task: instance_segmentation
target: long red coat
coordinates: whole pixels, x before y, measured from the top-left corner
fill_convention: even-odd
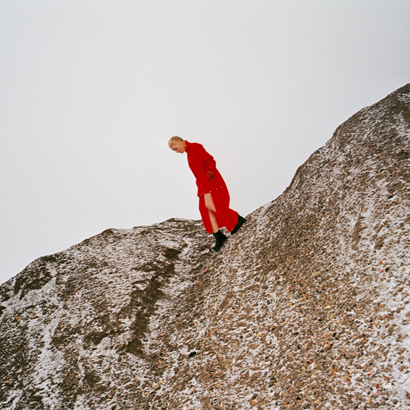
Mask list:
[[[216,163],[214,159],[204,148],[201,144],[195,143],[191,143],[185,140],[188,164],[196,179],[196,183],[198,188],[199,208],[203,223],[206,230],[209,233],[213,232],[208,210],[205,205],[204,195],[211,192],[216,211],[215,216],[219,227],[226,227],[228,231],[232,231],[238,221],[238,213],[229,208],[230,196],[225,182],[216,167]],[[208,182],[207,170],[212,170],[214,175],[213,179]]]

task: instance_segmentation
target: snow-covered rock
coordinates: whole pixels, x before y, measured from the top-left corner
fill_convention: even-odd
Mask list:
[[[247,216],[248,221],[216,254],[209,251],[212,241],[206,234],[200,221],[172,219],[155,225],[124,230],[109,229],[60,253],[40,258],[0,287],[0,408],[5,409],[111,409],[299,409],[410,408],[410,279],[410,226],[410,83],[373,106],[362,110],[339,127],[326,145],[314,153],[297,171],[291,184],[281,196]]]

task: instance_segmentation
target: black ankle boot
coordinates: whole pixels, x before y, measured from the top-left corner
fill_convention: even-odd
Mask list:
[[[216,242],[214,247],[212,248],[214,251],[218,251],[222,246],[227,239],[227,238],[219,229],[218,232],[214,233],[213,234],[215,238]]]
[[[238,214],[238,222],[231,232],[231,235],[235,234],[246,221],[247,220]]]

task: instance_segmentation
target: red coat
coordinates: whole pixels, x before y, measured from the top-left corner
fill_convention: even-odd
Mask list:
[[[220,228],[225,227],[230,231],[234,228],[238,221],[238,213],[229,208],[230,196],[225,182],[216,167],[216,163],[214,159],[204,148],[201,144],[195,143],[190,143],[185,140],[188,164],[196,179],[198,190],[197,194],[199,198],[199,208],[204,226],[208,233],[212,233],[212,228],[209,216],[208,210],[205,206],[204,194],[211,193],[216,211],[215,215]],[[207,170],[213,170],[214,177],[209,182],[207,174]]]

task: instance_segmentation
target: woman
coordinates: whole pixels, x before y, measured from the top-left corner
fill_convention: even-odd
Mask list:
[[[208,233],[213,232],[216,242],[213,250],[217,252],[228,238],[220,231],[220,227],[226,227],[228,231],[232,234],[236,233],[246,220],[235,211],[229,208],[230,196],[225,183],[221,175],[216,168],[216,163],[213,157],[205,150],[201,144],[195,143],[191,143],[177,136],[173,136],[169,141],[169,147],[177,153],[187,153],[188,164],[196,179],[196,183],[198,188],[199,208],[204,226]]]

